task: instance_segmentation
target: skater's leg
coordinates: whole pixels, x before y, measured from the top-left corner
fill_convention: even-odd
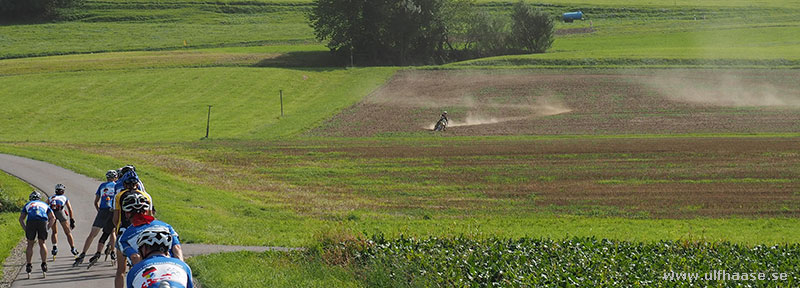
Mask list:
[[[58,233],[57,220],[51,227],[52,231],[51,242],[53,245],[54,246],[56,246],[58,241],[57,234]]]
[[[27,241],[26,254],[26,263],[32,263],[33,248],[34,244],[35,246],[36,240],[29,240]]]
[[[126,257],[119,251],[117,251],[117,268],[115,278],[115,288],[124,288],[124,284],[126,268],[127,268]]]
[[[61,225],[66,236],[69,244],[71,248],[74,248],[74,241],[72,233],[67,221],[61,221]]]
[[[90,247],[92,242],[99,232],[100,231],[100,227],[92,227],[90,233],[87,237],[84,244],[82,251],[82,253],[86,253]]]
[[[43,263],[47,262],[46,261],[47,253],[45,242],[46,237],[45,239],[41,239],[38,241],[40,250],[40,254],[42,262]]]

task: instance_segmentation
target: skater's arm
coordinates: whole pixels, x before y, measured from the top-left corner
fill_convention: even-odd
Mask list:
[[[70,200],[66,202],[66,207],[69,214],[70,219],[74,219],[73,211]]]
[[[26,217],[26,214],[23,212],[20,213],[19,222],[24,232],[26,230],[26,226],[24,221]]]
[[[130,256],[131,264],[134,265],[135,265],[141,261],[143,261],[142,260],[141,256],[137,253],[135,253]]]
[[[55,221],[56,219],[52,211],[48,210],[48,227],[55,225]]]
[[[184,261],[184,257],[183,257],[181,245],[175,245],[172,247],[173,257],[180,259],[182,261]]]

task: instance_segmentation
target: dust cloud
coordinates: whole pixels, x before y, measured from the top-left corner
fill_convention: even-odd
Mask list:
[[[800,95],[797,90],[789,87],[784,87],[774,83],[769,83],[755,76],[750,77],[740,74],[735,75],[729,73],[710,71],[701,77],[689,77],[676,73],[662,73],[653,77],[643,77],[643,84],[655,90],[660,94],[670,100],[688,103],[728,107],[800,107]]]

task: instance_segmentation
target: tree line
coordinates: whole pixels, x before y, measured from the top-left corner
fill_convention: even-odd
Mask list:
[[[453,61],[499,55],[530,53],[544,53],[553,44],[554,24],[553,17],[520,1],[513,5],[511,15],[497,15],[480,10],[473,0],[314,0],[308,19],[317,39],[321,41],[327,41],[327,45],[335,55],[351,63],[362,65],[406,65],[439,64]]]
[[[0,0],[0,17],[7,19],[27,20],[34,19],[46,19],[55,17],[59,8],[75,7],[81,5],[84,0]]]

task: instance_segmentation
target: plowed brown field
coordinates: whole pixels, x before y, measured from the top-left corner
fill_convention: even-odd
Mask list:
[[[354,106],[347,109],[311,134],[315,135],[360,137],[392,134],[427,133],[432,127],[442,110],[448,111],[451,119],[450,126],[443,135],[475,136],[485,135],[624,134],[727,133],[800,132],[800,75],[800,71],[788,70],[643,70],[623,71],[593,70],[557,71],[404,71],[399,73],[381,89]]]

